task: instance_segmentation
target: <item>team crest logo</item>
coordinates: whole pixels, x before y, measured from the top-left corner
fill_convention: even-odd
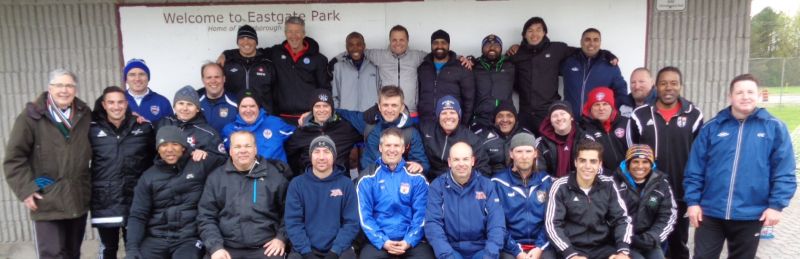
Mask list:
[[[653,120],[654,119],[649,119],[646,124],[647,126],[651,126],[655,124]]]
[[[327,102],[329,98],[326,94],[321,94],[318,96],[319,100],[320,100],[324,102]]]
[[[652,207],[657,207],[658,205],[658,198],[655,196],[650,196],[647,202],[647,206]]]
[[[262,134],[264,138],[269,139],[271,138],[273,134],[271,130],[269,129],[265,129]]]
[[[453,108],[453,107],[455,103],[454,101],[450,100],[445,100],[442,102],[443,108]]]
[[[625,135],[625,129],[621,128],[616,128],[614,132],[616,137],[621,138],[623,138]]]
[[[485,193],[481,191],[477,191],[476,190],[475,195],[476,200],[483,200],[487,199],[487,197]]]
[[[686,126],[687,120],[688,119],[684,116],[681,116],[677,118],[677,126],[682,128]]]
[[[219,112],[219,116],[225,118],[227,117],[229,113],[229,109],[227,107],[223,107],[221,108],[220,108]]]
[[[537,201],[540,203],[544,203],[547,197],[547,192],[542,190],[538,190],[536,194]]]
[[[191,147],[194,147],[196,144],[196,138],[194,136],[190,136],[188,137],[187,138],[187,143],[190,144]]]
[[[156,105],[152,105],[150,108],[150,112],[154,115],[158,115],[160,111],[160,107]]]
[[[405,183],[401,183],[400,188],[400,193],[403,194],[408,194],[410,191],[410,185],[411,184],[403,182]]]
[[[311,60],[307,57],[306,56],[303,60],[303,63],[306,64],[310,64],[311,62]]]
[[[224,154],[224,153],[228,153],[226,152],[225,151],[225,147],[223,143],[220,143],[218,146],[218,151]]]
[[[263,67],[258,67],[256,73],[257,76],[266,76],[266,72],[265,74],[264,69]]]
[[[330,190],[330,197],[344,196],[343,195],[343,193],[340,188],[339,190],[338,188],[336,189],[334,189]]]
[[[596,93],[596,100],[599,101],[603,100],[605,97],[605,93],[601,92],[600,91],[597,95]]]

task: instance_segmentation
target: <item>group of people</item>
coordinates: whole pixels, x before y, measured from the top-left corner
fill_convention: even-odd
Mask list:
[[[224,51],[216,61],[201,65],[202,89],[186,86],[177,91],[172,101],[148,88],[151,72],[143,59],[131,59],[122,70],[126,88],[107,86],[92,108],[75,96],[79,84],[74,73],[61,68],[51,71],[47,90],[24,108],[14,123],[3,164],[8,186],[32,213],[38,254],[42,258],[78,258],[87,220],[99,231],[102,258],[116,258],[122,234],[126,258],[357,258],[665,258],[689,258],[688,240],[689,225],[696,227],[694,258],[718,258],[725,240],[732,258],[754,258],[761,227],[777,225],[796,188],[794,155],[786,126],[758,105],[758,80],[748,73],[732,79],[729,88],[730,105],[706,123],[699,108],[681,96],[683,76],[677,67],[660,68],[654,80],[648,68],[636,68],[630,78],[630,94],[612,53],[600,48],[600,31],[589,27],[581,36],[580,49],[548,40],[545,20],[534,16],[523,25],[521,43],[504,52],[499,36],[485,36],[480,57],[458,55],[449,49],[450,36],[440,29],[431,35],[431,53],[408,49],[409,32],[400,25],[391,28],[389,49],[366,49],[363,35],[356,32],[346,35],[346,51],[330,60],[319,53],[319,45],[305,34],[304,20],[291,16],[284,25],[286,41],[268,48],[258,48],[258,34],[251,26],[242,25],[235,36],[238,48]],[[558,94],[559,76],[564,78],[564,99]],[[518,107],[511,94],[519,94]]]

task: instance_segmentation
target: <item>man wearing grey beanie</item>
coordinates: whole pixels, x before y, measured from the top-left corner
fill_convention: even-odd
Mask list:
[[[204,159],[209,155],[225,157],[225,149],[221,139],[219,133],[210,126],[203,115],[201,114],[199,98],[198,94],[192,86],[187,85],[178,90],[173,99],[173,107],[175,114],[165,117],[158,122],[157,129],[160,129],[165,126],[174,126],[180,129],[182,133],[187,136],[183,139],[188,145],[187,147],[191,152],[193,160],[198,161]]]
[[[510,139],[508,152],[512,162],[511,167],[496,173],[492,179],[498,193],[508,195],[497,195],[505,213],[507,236],[500,258],[518,258],[522,255],[527,258],[556,258],[552,250],[547,248],[549,244],[544,224],[545,214],[545,205],[552,181],[547,172],[537,170],[537,162],[538,152],[535,148],[538,144],[539,140],[529,133],[518,133]]]

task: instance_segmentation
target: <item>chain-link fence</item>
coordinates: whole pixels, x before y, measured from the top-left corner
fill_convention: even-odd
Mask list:
[[[789,58],[751,58],[749,64],[750,72],[759,78],[761,85],[770,87],[777,86],[800,86],[800,57],[793,57]]]

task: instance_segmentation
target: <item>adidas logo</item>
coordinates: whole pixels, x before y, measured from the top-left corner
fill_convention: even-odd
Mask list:
[[[646,124],[648,126],[654,125],[654,121],[651,119],[649,119]]]
[[[189,179],[193,179],[195,176],[194,175],[190,173],[191,174],[187,174],[186,179],[188,180]]]
[[[98,133],[97,137],[105,137],[108,135],[103,131],[102,130]]]

